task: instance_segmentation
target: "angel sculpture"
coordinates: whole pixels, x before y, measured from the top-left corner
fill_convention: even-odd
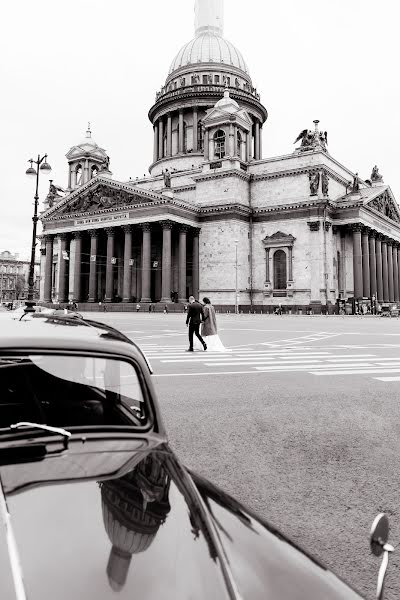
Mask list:
[[[312,142],[313,142],[314,138],[313,132],[310,130],[304,129],[298,136],[294,142],[295,145],[300,139],[301,141],[301,146],[302,148],[311,146]]]

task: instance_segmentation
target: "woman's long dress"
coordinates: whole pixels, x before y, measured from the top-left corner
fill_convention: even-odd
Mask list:
[[[224,352],[228,351],[223,345],[217,332],[217,326],[215,310],[211,304],[206,304],[203,308],[205,321],[203,321],[201,328],[201,334],[207,346],[207,351]],[[203,350],[199,341],[195,338],[194,348]]]

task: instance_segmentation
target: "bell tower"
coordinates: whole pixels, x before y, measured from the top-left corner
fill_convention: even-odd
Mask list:
[[[100,173],[104,176],[111,176],[112,174],[109,170],[109,158],[105,150],[99,147],[92,137],[90,122],[88,126],[84,140],[79,144],[71,148],[66,155],[68,162],[68,192],[72,191],[91,180]]]

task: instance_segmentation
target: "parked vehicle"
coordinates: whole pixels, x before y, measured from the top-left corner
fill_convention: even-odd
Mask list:
[[[170,447],[153,385],[151,367],[138,346],[120,332],[104,324],[68,315],[37,314],[19,321],[4,319],[0,341],[0,517],[6,530],[0,538],[0,575],[2,600],[14,598],[36,600],[111,599],[117,591],[121,599],[221,600],[225,599],[356,600],[360,595],[269,523],[205,479],[186,469]],[[389,551],[387,517],[379,514],[370,536],[373,552],[384,557],[380,581],[382,585]]]

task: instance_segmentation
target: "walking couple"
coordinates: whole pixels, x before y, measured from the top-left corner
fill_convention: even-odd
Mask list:
[[[186,324],[189,328],[189,347],[188,352],[192,352],[196,349],[200,349],[200,343],[204,351],[208,350],[213,351],[225,351],[226,349],[223,345],[217,333],[217,326],[215,310],[208,298],[203,298],[203,304],[195,300],[194,296],[190,296],[189,301],[189,306],[187,314]],[[197,338],[194,342],[194,335]],[[201,335],[200,332],[200,324],[201,326]]]

